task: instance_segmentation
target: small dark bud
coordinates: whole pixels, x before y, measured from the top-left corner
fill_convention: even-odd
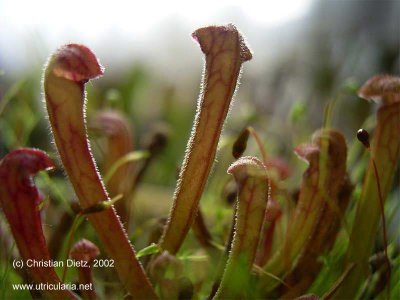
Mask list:
[[[223,198],[226,199],[226,203],[229,205],[232,205],[236,200],[238,188],[236,182],[233,180],[229,180],[225,185],[222,194],[223,194]]]
[[[369,135],[369,133],[364,129],[359,129],[357,132],[357,139],[368,149],[370,148]]]
[[[168,140],[170,133],[169,135],[169,130],[167,126],[162,124],[157,125],[150,134],[146,143],[145,144],[145,148],[148,152],[149,150],[150,155],[155,155],[159,153],[166,147]]]
[[[233,145],[232,149],[232,153],[233,157],[237,159],[242,156],[247,147],[247,143],[249,136],[250,132],[248,128],[246,126],[246,128],[242,130],[242,131],[238,137]]]
[[[384,252],[385,251],[383,251],[375,254],[369,258],[369,263],[370,267],[373,272],[377,272],[383,266],[385,266],[386,262],[386,256]]]
[[[178,299],[181,300],[185,300],[192,299],[194,291],[194,287],[192,282],[186,277],[181,277],[179,280],[179,288]]]

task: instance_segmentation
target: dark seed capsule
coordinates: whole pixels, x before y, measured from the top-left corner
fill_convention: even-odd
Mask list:
[[[369,149],[370,147],[369,137],[369,133],[365,130],[363,129],[359,129],[357,132],[357,138],[365,147]]]
[[[245,128],[240,134],[237,139],[233,145],[232,152],[233,157],[237,159],[243,154],[246,149],[247,145],[247,142],[249,137],[249,133],[250,133],[248,128]]]

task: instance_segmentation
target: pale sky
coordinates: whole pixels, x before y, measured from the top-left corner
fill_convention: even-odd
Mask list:
[[[312,0],[295,0],[289,1],[279,0],[259,1],[213,0],[191,1],[174,0],[160,1],[133,1],[115,0],[99,1],[71,0],[65,1],[43,0],[27,1],[17,0],[0,0],[0,63],[8,63],[13,59],[20,65],[26,65],[27,54],[41,56],[42,48],[53,48],[60,44],[67,42],[81,42],[94,47],[103,48],[104,43],[110,42],[109,46],[115,45],[125,47],[124,43],[145,44],[150,35],[160,35],[161,30],[167,31],[163,26],[172,20],[185,25],[188,31],[210,24],[224,24],[230,22],[240,22],[231,16],[239,14],[241,19],[245,19],[251,28],[264,28],[279,25],[302,17],[309,10]],[[185,38],[191,33],[185,33]]]

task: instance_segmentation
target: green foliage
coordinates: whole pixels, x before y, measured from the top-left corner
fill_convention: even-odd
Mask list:
[[[162,250],[161,249],[157,244],[152,243],[152,244],[140,250],[136,253],[136,256],[139,258],[150,255],[158,253]]]
[[[132,213],[133,221],[129,235],[134,235],[134,244],[139,250],[136,255],[143,261],[162,251],[158,245],[149,243],[149,237],[156,218],[167,216],[173,187],[176,180],[176,171],[182,159],[184,149],[189,133],[194,113],[193,101],[186,103],[173,88],[168,88],[168,82],[162,82],[150,106],[149,97],[156,75],[149,73],[144,66],[135,66],[129,75],[115,82],[94,84],[88,90],[89,105],[87,113],[89,117],[101,109],[116,109],[128,115],[135,133],[136,150],[121,158],[105,176],[106,183],[118,167],[128,162],[139,165],[149,154],[143,150],[143,145],[153,124],[160,121],[166,123],[171,133],[166,149],[148,167],[141,182],[130,200],[134,202]],[[218,156],[201,202],[200,208],[206,217],[206,224],[218,249],[218,256],[202,248],[192,233],[188,238],[176,258],[184,264],[182,275],[198,285],[197,295],[203,298],[207,296],[215,278],[206,274],[215,271],[217,258],[222,253],[220,245],[225,245],[229,234],[234,207],[226,201],[223,191],[230,177],[225,172],[232,161],[231,148],[239,130],[249,120],[239,120],[234,124],[227,125],[220,142]],[[39,75],[35,74],[9,84],[0,102],[0,157],[20,146],[41,148],[57,159],[57,154],[49,142],[50,138],[42,110]],[[317,259],[323,264],[320,272],[307,292],[323,296],[343,274],[347,248],[350,242],[348,230],[355,226],[354,219],[357,204],[361,196],[363,179],[368,165],[369,156],[355,138],[346,138],[349,150],[348,173],[355,186],[349,206],[332,249]],[[49,241],[60,222],[60,216],[64,213],[76,216],[71,206],[75,197],[60,167],[53,173],[40,173],[35,180],[43,193],[48,196],[50,202],[43,203],[44,228]],[[305,167],[294,161],[291,148],[292,137],[285,135],[281,138],[286,142],[280,144],[277,137],[265,137],[271,157],[280,157],[288,161],[293,172],[293,177],[282,183],[283,193],[276,196],[286,213],[291,211],[294,203],[290,194],[298,188]],[[385,209],[389,226],[389,239],[392,250],[392,274],[390,283],[392,296],[400,294],[400,258],[398,250],[399,231],[397,227],[400,208],[398,201],[400,191],[398,185],[392,185]],[[14,291],[10,284],[23,282],[22,277],[10,266],[10,259],[13,249],[5,249],[8,257],[0,256],[0,298],[25,299],[30,297],[28,292]],[[109,292],[122,297],[121,287],[112,269],[94,269],[97,290],[100,297],[107,297]],[[296,101],[291,106],[288,118],[294,131],[310,127],[313,121],[306,102]],[[71,226],[66,230],[61,253],[57,258],[66,258],[69,237],[72,243],[84,236],[98,243],[98,237],[83,217],[75,235],[71,235]],[[277,236],[272,251],[277,249],[287,225],[288,217],[283,217],[276,227]],[[252,126],[260,132],[269,132],[268,124],[263,116],[257,116],[252,119]],[[343,91],[348,94],[354,94],[359,85],[357,80],[350,79],[343,84]],[[245,155],[260,155],[254,141],[250,140]],[[373,248],[374,254],[382,249],[380,227]],[[376,124],[374,118],[370,116],[363,125],[371,133]],[[136,206],[143,198],[143,190],[146,194],[146,203],[153,211]],[[76,269],[67,273],[66,282],[74,282],[77,277]],[[274,127],[285,128],[287,120],[274,120]],[[278,282],[285,279],[270,273],[261,276],[269,276]],[[375,297],[382,300],[387,296],[384,289]],[[240,286],[241,276],[239,271],[233,280]],[[339,114],[342,103],[332,113],[334,119]],[[347,130],[347,123],[337,126],[342,130]],[[96,137],[92,137],[92,146],[96,141]],[[57,274],[62,275],[63,270],[59,269]],[[152,106],[160,108],[154,112]],[[303,143],[308,140],[301,138]]]

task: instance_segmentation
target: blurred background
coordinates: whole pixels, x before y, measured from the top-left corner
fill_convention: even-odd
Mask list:
[[[355,133],[361,126],[369,130],[373,130],[375,105],[357,97],[357,89],[370,77],[378,73],[400,74],[400,1],[378,0],[374,1],[342,0],[250,1],[204,0],[195,2],[178,0],[158,1],[92,1],[72,0],[66,1],[38,0],[34,1],[0,0],[0,159],[17,147],[37,147],[58,158],[52,142],[42,98],[42,71],[48,57],[60,46],[67,43],[81,43],[90,47],[105,67],[105,76],[86,84],[88,101],[87,116],[90,125],[99,111],[114,110],[124,115],[133,134],[134,150],[146,149],[154,131],[166,133],[163,148],[146,168],[133,203],[134,225],[128,233],[138,250],[148,244],[147,236],[141,235],[157,220],[168,213],[176,180],[176,175],[182,160],[194,117],[203,68],[203,56],[198,46],[190,37],[195,28],[215,24],[234,23],[245,37],[253,52],[253,59],[244,64],[240,87],[237,93],[219,145],[219,154],[201,204],[212,232],[223,243],[224,232],[228,232],[232,216],[231,206],[227,206],[226,184],[229,180],[226,170],[232,161],[231,148],[234,140],[245,126],[253,126],[260,136],[269,155],[279,158],[287,163],[292,176],[284,183],[287,190],[295,194],[306,166],[293,155],[293,148],[299,144],[308,142],[312,133],[325,124],[343,131],[349,146],[348,170],[352,180],[356,185],[354,196],[360,194],[362,180],[368,158],[361,146],[355,140]],[[44,173],[36,177],[38,185],[51,200],[45,221],[47,232],[57,236],[56,226],[74,199],[74,194],[63,173],[59,162],[57,171],[51,173],[51,180]],[[392,200],[387,207],[391,221],[389,230],[400,243],[400,226],[398,185],[394,184]],[[104,174],[104,139],[92,132],[88,132],[100,170]],[[260,151],[251,138],[245,154],[260,156]],[[7,231],[4,218],[0,218],[0,232]],[[95,236],[82,232],[79,236]]]
[[[106,69],[103,77],[87,85],[89,102],[88,118],[100,109],[113,108],[127,115],[135,132],[135,139],[139,148],[148,131],[160,122],[167,125],[171,134],[168,146],[150,179],[163,185],[173,186],[176,178],[170,174],[181,162],[194,115],[202,71],[202,54],[190,35],[196,28],[212,24],[234,23],[246,38],[254,53],[253,60],[245,64],[240,88],[235,98],[235,103],[224,131],[225,136],[236,135],[245,125],[252,125],[260,132],[270,152],[289,158],[294,146],[309,139],[309,135],[324,124],[326,104],[331,104],[332,111],[330,123],[344,132],[347,139],[353,142],[355,131],[376,107],[356,97],[356,89],[367,79],[377,73],[399,73],[400,65],[399,51],[400,39],[400,1],[329,1],[309,0],[287,1],[148,1],[86,1],[72,0],[63,2],[46,0],[30,1],[0,0],[0,158],[12,148],[20,146],[35,146],[53,152],[41,102],[41,73],[48,56],[59,46],[66,43],[83,43],[94,51]]]

